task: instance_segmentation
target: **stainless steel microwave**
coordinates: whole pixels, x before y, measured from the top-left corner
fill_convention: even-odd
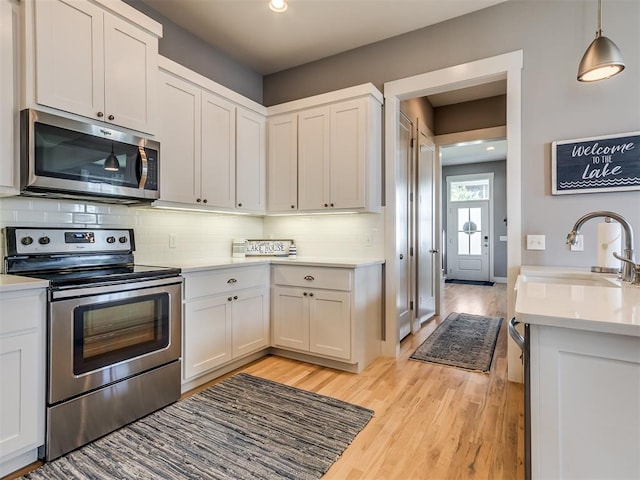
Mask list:
[[[21,111],[21,192],[26,195],[91,199],[104,202],[123,203],[149,202],[159,198],[159,143],[150,139],[138,136],[106,126],[82,122],[30,109]]]

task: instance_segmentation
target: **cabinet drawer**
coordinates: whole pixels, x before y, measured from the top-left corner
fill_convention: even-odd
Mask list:
[[[273,267],[273,282],[276,284],[294,286],[326,289],[350,291],[352,282],[352,270],[348,269],[325,267],[293,266],[286,266],[278,265]]]
[[[261,265],[263,266],[245,267],[238,267],[226,269],[214,270],[198,273],[184,275],[185,279],[184,296],[184,300],[200,297],[218,294],[247,288],[264,286],[268,285],[269,279],[269,265]]]
[[[40,293],[20,296],[10,296],[0,295],[0,335],[11,334],[16,332],[44,327],[45,305],[45,290],[43,289]]]

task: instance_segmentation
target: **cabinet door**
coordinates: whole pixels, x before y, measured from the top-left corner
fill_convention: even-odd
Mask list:
[[[235,208],[235,186],[236,182],[235,169],[236,152],[235,147],[235,121],[236,109],[235,105],[221,98],[207,92],[202,92],[202,176],[201,180],[202,194],[202,203],[211,206],[227,208]]]
[[[269,288],[258,289],[240,292],[235,295],[232,304],[232,334],[233,342],[232,357],[236,358],[269,346]]]
[[[241,210],[264,214],[266,210],[266,171],[265,152],[266,146],[265,119],[262,115],[242,108],[237,108],[236,140],[236,207]]]
[[[160,185],[161,200],[186,203],[195,203],[200,196],[200,181],[201,175],[200,128],[201,98],[200,89],[187,82],[161,71],[160,76],[160,92],[162,99],[158,124],[158,132],[161,138]]]
[[[346,292],[323,290],[314,290],[310,293],[309,312],[309,350],[314,353],[345,359],[351,359],[351,343],[350,294]]]
[[[103,11],[92,2],[72,0],[48,0],[34,2],[35,15],[36,97],[37,103],[93,118],[104,118],[104,80]],[[118,72],[123,77],[126,72]]]
[[[105,105],[104,118],[107,122],[148,133],[154,132],[152,123],[155,117],[153,109],[156,99],[156,90],[158,66],[158,41],[156,37],[110,14],[104,14],[104,37],[105,41],[104,56],[104,87]]]
[[[0,195],[14,195],[18,193],[17,176],[17,167],[14,145],[17,145],[17,135],[18,130],[17,121],[18,116],[17,112],[18,86],[17,75],[18,69],[18,57],[13,53],[18,51],[18,37],[17,32],[19,9],[17,1],[11,0],[0,0],[0,63],[3,67],[0,71],[0,103],[2,107],[0,111]]]
[[[219,296],[198,301],[189,302],[185,304],[183,361],[184,365],[184,379],[188,379],[203,373],[231,360],[231,342],[232,336],[231,313],[232,300],[226,296]]]
[[[365,208],[366,164],[367,121],[367,99],[344,102],[331,106],[330,128],[331,132],[330,163],[330,202],[334,208]]]
[[[298,168],[298,210],[318,210],[330,208],[329,197],[329,168],[330,150],[329,125],[330,111],[328,107],[306,110],[300,113],[298,119],[298,157],[299,161]]]
[[[285,347],[305,351],[309,351],[309,335],[308,296],[303,295],[304,290],[300,288],[282,287],[274,287],[273,292],[273,342],[275,346]]]
[[[268,134],[269,138],[268,145],[267,171],[268,189],[268,211],[274,213],[295,211],[297,207],[298,161],[298,114],[291,114],[270,118],[268,124]]]
[[[44,405],[38,402],[42,400],[39,394],[38,379],[43,376],[39,369],[40,349],[39,334],[34,331],[0,338],[0,383],[2,387],[0,391],[0,449],[1,455],[7,455],[30,445],[37,445],[39,428],[38,423],[40,416],[38,412],[43,411]]]

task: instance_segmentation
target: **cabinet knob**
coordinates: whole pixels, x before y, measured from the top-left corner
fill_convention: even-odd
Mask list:
[[[325,208],[329,206],[328,205],[326,202],[324,205]]]
[[[197,198],[196,201],[197,203],[201,203],[203,201],[199,198]]]
[[[334,204],[332,203],[331,202],[330,207],[334,207]]]
[[[307,292],[303,292],[303,296],[307,296],[309,294]]]
[[[207,199],[203,199],[203,203],[205,204],[209,202],[208,201]]]
[[[104,115],[104,113],[102,112],[97,112],[97,116],[98,118],[102,118]]]
[[[400,254],[399,257],[400,260],[403,260],[404,259],[404,255],[402,254]]]
[[[108,120],[114,120],[115,118],[115,116],[111,114],[111,115],[108,116]]]
[[[232,301],[232,297],[228,297],[227,301],[228,299],[228,301]]]
[[[316,279],[313,277],[314,276],[308,275],[304,277],[305,280],[312,281]]]
[[[312,297],[315,295],[313,293],[309,293],[309,296]]]
[[[233,278],[231,278],[226,282],[229,284],[233,284],[237,283],[237,279]]]
[[[295,205],[291,205],[291,208],[294,209],[295,209]]]
[[[236,295],[232,297],[234,298],[232,299],[237,300],[238,298],[238,296]]]
[[[242,207],[242,203],[238,203],[238,207]]]

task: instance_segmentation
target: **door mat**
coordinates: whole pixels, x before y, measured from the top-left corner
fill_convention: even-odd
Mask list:
[[[493,286],[495,282],[487,281],[466,280],[450,279],[446,279],[445,282],[446,283],[461,284],[470,285],[489,286]]]
[[[503,319],[499,317],[493,317],[454,312],[450,314],[416,350],[409,358],[416,360],[441,364],[487,373],[490,369],[500,328]]]
[[[319,479],[338,458],[374,415],[373,411],[359,406],[250,375],[240,373],[182,401],[177,402],[25,475],[23,479],[89,479],[93,480],[140,479]]]

